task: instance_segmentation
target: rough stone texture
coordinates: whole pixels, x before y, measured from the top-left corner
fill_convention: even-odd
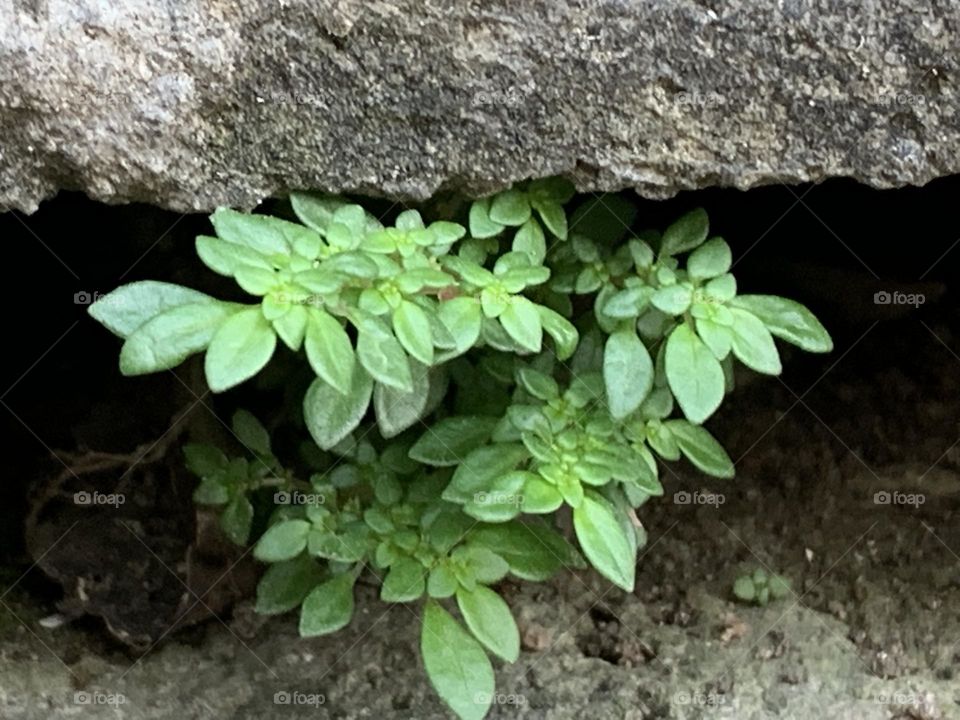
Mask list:
[[[445,188],[482,193],[530,176],[566,173],[584,189],[633,188],[658,198],[689,188],[800,182],[847,175],[878,187],[917,184],[960,170],[960,118],[957,105],[960,6],[950,0],[916,3],[912,0],[670,0],[486,0],[482,2],[310,0],[9,0],[0,5],[0,204],[28,211],[60,189],[75,189],[109,202],[140,200],[179,210],[208,210],[220,204],[251,206],[266,196],[299,186],[419,199]]]

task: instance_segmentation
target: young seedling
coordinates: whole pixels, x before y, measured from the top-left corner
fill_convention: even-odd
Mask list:
[[[769,575],[763,568],[758,568],[752,573],[737,577],[733,587],[733,594],[739,600],[745,603],[754,603],[760,606],[765,606],[772,600],[777,600],[791,593],[789,580],[777,574]]]
[[[214,235],[197,237],[196,250],[209,269],[232,278],[253,298],[249,303],[227,302],[168,282],[144,281],[122,286],[90,307],[90,315],[123,339],[119,367],[126,376],[168,370],[201,351],[210,390],[223,393],[260,373],[281,343],[302,356],[315,375],[298,409],[314,445],[307,459],[278,460],[267,432],[249,413],[238,414],[233,427],[248,455],[230,458],[216,447],[187,445],[187,466],[200,478],[195,501],[221,510],[223,531],[237,544],[254,544],[254,555],[268,566],[258,586],[257,610],[270,615],[299,609],[303,637],[331,634],[351,622],[355,581],[365,571],[378,580],[385,603],[420,603],[423,666],[440,697],[461,719],[483,718],[495,693],[491,655],[510,663],[519,655],[518,627],[496,586],[505,576],[540,582],[585,558],[603,576],[626,592],[633,590],[637,553],[647,537],[634,511],[663,492],[658,463],[686,457],[697,469],[721,479],[734,476],[733,462],[704,425],[731,389],[734,361],[771,376],[782,371],[774,336],[814,353],[832,350],[829,334],[803,305],[775,296],[738,294],[728,243],[710,234],[706,212],[695,209],[661,232],[631,232],[636,208],[618,196],[600,196],[579,204],[568,219],[573,186],[557,178],[531,181],[472,204],[464,225],[446,218],[427,223],[417,210],[405,210],[386,226],[359,205],[337,198],[295,192],[288,208],[297,221],[220,209],[211,216]],[[557,530],[552,519],[565,505],[572,514],[576,547]]]

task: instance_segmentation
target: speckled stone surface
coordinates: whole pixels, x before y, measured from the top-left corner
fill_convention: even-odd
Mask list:
[[[0,205],[30,211],[60,189],[80,190],[107,202],[143,201],[178,210],[209,210],[220,204],[250,207],[267,196],[300,186],[419,199],[445,188],[484,193],[529,176],[567,174],[583,189],[636,188],[643,196],[664,197],[689,188],[801,182],[846,175],[878,187],[918,184],[960,171],[960,114],[957,91],[960,6],[949,0],[774,0],[492,0],[483,2],[310,0],[13,0],[0,4]]]

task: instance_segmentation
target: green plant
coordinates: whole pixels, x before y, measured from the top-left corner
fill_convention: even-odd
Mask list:
[[[752,573],[745,574],[737,578],[733,586],[733,594],[739,600],[746,603],[754,603],[760,606],[766,606],[769,601],[779,599],[791,593],[789,580],[777,574],[769,575],[763,568],[758,568]]]
[[[287,469],[273,455],[269,435],[247,412],[236,416],[233,429],[251,456],[229,458],[214,446],[186,446],[187,465],[201,478],[195,501],[222,508],[223,530],[237,543],[255,542],[255,556],[269,565],[258,587],[257,608],[271,615],[300,607],[300,632],[308,637],[344,627],[352,618],[354,581],[367,568],[379,581],[385,602],[423,601],[421,647],[425,668],[440,697],[463,719],[485,716],[495,684],[488,652],[510,662],[519,656],[519,633],[508,606],[494,588],[506,575],[541,582],[565,566],[581,566],[582,556],[548,519],[565,506],[571,509],[578,548],[597,571],[627,592],[633,589],[637,553],[646,537],[634,510],[662,492],[657,461],[686,458],[710,476],[732,478],[733,462],[703,425],[732,387],[733,358],[764,374],[781,370],[773,335],[816,353],[832,349],[827,332],[802,305],[773,296],[738,295],[726,242],[709,236],[706,212],[691,211],[661,233],[628,234],[636,209],[621,197],[606,195],[582,202],[567,219],[573,187],[559,178],[533,181],[471,204],[466,226],[443,219],[426,224],[417,210],[404,210],[386,227],[357,203],[298,192],[289,198],[297,222],[222,209],[211,216],[216,235],[197,238],[196,249],[204,263],[260,299],[256,304],[225,302],[187,288],[148,280],[123,286],[90,307],[91,315],[123,339],[119,365],[125,375],[163,371],[204,350],[206,381],[216,393],[255,376],[271,360],[279,340],[294,353],[304,352],[315,377],[303,397],[303,419],[315,445],[298,467]],[[454,599],[467,629],[445,608]]]

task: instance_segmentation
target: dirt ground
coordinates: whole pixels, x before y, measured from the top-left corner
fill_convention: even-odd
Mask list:
[[[516,665],[499,667],[493,718],[684,720],[699,718],[868,720],[960,718],[960,529],[955,520],[960,494],[960,427],[956,401],[960,375],[956,318],[941,317],[865,326],[827,357],[789,361],[783,380],[748,378],[711,425],[737,462],[737,478],[730,482],[709,481],[681,464],[663,468],[668,495],[641,510],[651,538],[641,558],[636,593],[628,596],[589,573],[567,574],[544,586],[509,584],[504,591],[521,625],[524,651]],[[257,623],[242,609],[174,634],[138,658],[110,640],[99,621],[81,620],[46,629],[38,621],[56,611],[53,599],[20,583],[4,596],[0,624],[0,717],[12,720],[76,718],[228,719],[301,718],[449,718],[429,689],[418,665],[416,609],[379,604],[371,587],[364,590],[350,628],[329,639],[299,640],[293,617]],[[792,581],[792,595],[761,608],[733,601],[731,589],[735,577],[759,567],[783,574]],[[6,571],[5,588],[16,582],[22,568]]]

